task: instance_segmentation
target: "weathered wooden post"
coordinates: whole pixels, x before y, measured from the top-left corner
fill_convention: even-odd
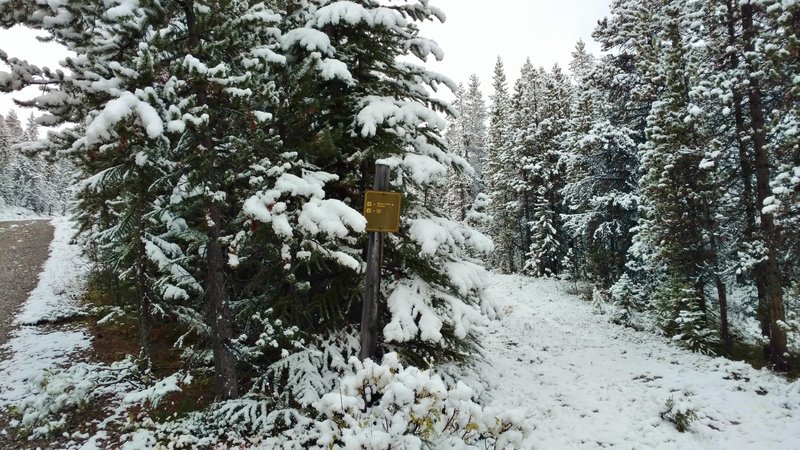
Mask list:
[[[384,232],[397,232],[399,228],[399,216],[401,200],[401,194],[385,192],[389,185],[390,169],[387,165],[377,163],[375,172],[374,191],[365,192],[364,214],[368,221],[366,229],[369,233],[368,239],[366,277],[362,311],[360,340],[361,346],[359,357],[362,361],[369,358],[374,360],[377,352],[378,305],[381,283],[381,271],[383,263],[384,237]]]

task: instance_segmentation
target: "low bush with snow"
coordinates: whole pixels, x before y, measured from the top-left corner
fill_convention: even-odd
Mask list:
[[[354,358],[349,361],[354,371],[342,380],[339,390],[325,394],[315,407],[326,418],[317,425],[320,434],[316,444],[326,448],[359,449],[428,448],[519,448],[529,431],[522,416],[512,411],[485,410],[475,402],[475,391],[460,381],[450,388],[434,371],[402,366],[394,352],[385,356],[381,364],[368,360],[361,362]]]
[[[131,449],[161,445],[171,448],[205,448],[230,445],[269,449],[422,449],[426,448],[447,449],[519,449],[531,430],[520,410],[484,408],[477,403],[477,393],[461,381],[447,384],[434,370],[403,366],[396,353],[388,353],[380,363],[351,357],[339,383],[308,408],[292,409],[273,397],[250,394],[242,399],[216,403],[207,410],[160,424],[145,419],[135,431],[123,437],[122,447]]]

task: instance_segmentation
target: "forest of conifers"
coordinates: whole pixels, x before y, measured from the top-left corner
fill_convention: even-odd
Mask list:
[[[0,146],[0,160],[32,165],[24,176],[0,170],[2,201],[47,214],[63,206],[67,171],[77,193],[71,212],[93,268],[90,285],[100,323],[136,323],[136,350],[111,370],[91,369],[96,385],[130,379],[151,407],[191,377],[205,381],[215,402],[178,417],[146,419],[154,442],[186,440],[196,446],[242,443],[252,436],[288,448],[372,445],[377,429],[390,449],[431,441],[443,445],[515,445],[528,433],[519,418],[485,410],[463,381],[464,368],[480,356],[481,322],[503,314],[484,294],[486,269],[568,281],[614,323],[668,337],[677,345],[787,372],[800,365],[800,1],[617,0],[592,34],[604,51],[594,56],[578,41],[568,67],[537,68],[534,54],[517,75],[507,73],[499,57],[486,99],[477,76],[460,86],[425,67],[424,60],[443,58],[442,48],[419,34],[419,23],[445,18],[429,1],[233,0],[140,0],[44,2],[0,0],[0,25],[41,29],[71,52],[62,71],[39,67],[0,52],[9,72],[0,72],[0,92],[14,92],[33,85],[43,92],[19,104],[38,111],[24,136],[16,119],[5,119],[0,128],[21,130]],[[386,237],[379,319],[381,361],[357,361],[366,236],[361,207],[377,162],[391,167],[391,190],[403,194],[401,230]],[[58,427],[39,403],[22,408],[29,430],[45,434]],[[58,405],[80,404],[78,392],[65,389]],[[22,179],[62,184],[12,190]],[[453,104],[440,99],[441,88],[457,93]],[[49,128],[41,140],[36,125]]]

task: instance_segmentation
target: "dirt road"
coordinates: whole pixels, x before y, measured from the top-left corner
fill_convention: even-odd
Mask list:
[[[29,220],[26,221],[0,222],[0,345],[6,343],[13,319],[18,308],[26,299],[31,291],[36,287],[41,269],[48,256],[49,245],[53,238],[53,228],[48,220]]]

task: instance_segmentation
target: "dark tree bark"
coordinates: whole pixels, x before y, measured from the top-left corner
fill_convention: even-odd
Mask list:
[[[376,360],[377,352],[378,318],[381,281],[381,272],[383,263],[384,241],[384,232],[370,232],[368,236],[365,290],[363,300],[360,336],[361,349],[358,356],[362,361],[366,359]],[[389,187],[390,169],[387,165],[377,164],[375,170],[374,191],[384,191]]]
[[[204,295],[206,320],[209,327],[215,370],[216,398],[221,399],[230,399],[238,397],[238,382],[236,368],[236,359],[231,347],[232,325],[225,284],[226,256],[220,240],[223,227],[223,218],[219,205],[210,199],[206,213],[209,226],[207,234],[208,240],[206,247],[206,276],[204,282]],[[186,16],[188,35],[188,43],[190,50],[196,52],[195,57],[202,57],[199,53],[202,31],[198,27],[194,11],[194,1],[187,0],[183,5]],[[206,181],[213,189],[217,184],[217,174],[215,168],[217,157],[211,130],[200,137],[200,142],[209,159]],[[198,105],[209,105],[210,101],[205,85],[195,85],[194,89]]]
[[[145,233],[145,228],[143,214],[147,192],[146,181],[140,172],[138,179],[138,197],[136,201],[136,221],[137,225],[136,232],[137,237],[135,266],[136,274],[136,292],[138,299],[138,316],[140,340],[140,350],[145,369],[150,369],[152,364],[152,347],[151,343],[152,325],[152,315],[149,289],[147,283],[147,268],[148,260],[146,246],[144,239]]]
[[[711,216],[709,204],[704,205],[704,217],[709,235],[711,256],[713,264],[713,271],[711,275],[717,291],[720,317],[720,331],[724,355],[730,355],[732,348],[732,341],[730,333],[728,314],[728,308],[727,287],[722,279],[720,275],[719,252],[719,247],[715,233],[716,225]]]
[[[742,93],[736,85],[732,89],[735,129],[742,185],[742,192],[740,201],[746,212],[744,233],[743,237],[746,242],[753,242],[757,234],[758,228],[756,224],[757,208],[754,198],[753,185],[754,171],[752,161],[753,157],[744,138],[747,132],[744,115],[744,99]],[[766,291],[766,285],[764,265],[760,263],[753,268],[753,275],[758,301],[757,314],[761,327],[762,336],[769,339],[770,335],[770,319],[769,306]],[[736,48],[738,41],[736,30],[737,17],[733,0],[727,0],[727,17],[728,45],[732,48]],[[732,69],[738,69],[740,65],[739,54],[733,50],[730,54],[730,64]],[[764,352],[765,356],[769,355],[769,350],[766,346]]]
[[[767,252],[767,258],[764,269],[765,273],[766,289],[770,315],[770,350],[769,361],[777,370],[789,370],[789,362],[785,355],[787,350],[787,340],[785,332],[779,325],[779,321],[785,321],[782,281],[777,249],[780,244],[780,233],[775,225],[773,215],[760,209],[760,226]],[[770,159],[766,145],[764,106],[759,79],[751,75],[749,79],[748,94],[753,140],[756,186],[756,205],[763,205],[763,201],[771,195],[770,183]],[[755,52],[756,29],[753,22],[754,10],[751,3],[741,5],[744,48],[746,53]],[[757,69],[748,64],[749,74]]]
[[[230,344],[232,333],[230,310],[228,306],[224,277],[224,273],[226,265],[224,249],[219,241],[222,221],[221,212],[217,205],[212,204],[208,209],[208,218],[210,223],[209,236],[206,252],[207,270],[205,284],[205,297],[206,319],[211,331],[211,338],[215,369],[215,380],[217,397],[221,399],[230,399],[238,397],[238,383],[236,373],[236,359]]]

